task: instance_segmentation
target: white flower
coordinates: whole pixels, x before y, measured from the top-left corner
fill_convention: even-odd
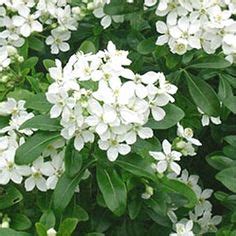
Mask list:
[[[111,106],[107,104],[104,104],[102,107],[99,102],[94,99],[89,100],[88,109],[91,115],[87,117],[85,122],[90,126],[93,127],[95,127],[95,131],[100,135],[101,135],[106,132],[109,127],[109,125],[112,125],[117,119],[117,114],[114,108]]]
[[[130,146],[126,144],[124,144],[119,142],[119,137],[114,135],[111,135],[113,136],[106,141],[99,140],[98,142],[99,148],[103,150],[107,150],[107,155],[109,160],[111,161],[115,161],[117,158],[119,154],[124,155],[128,154],[131,150]]]
[[[199,219],[197,221],[201,228],[201,232],[202,234],[210,232],[217,232],[217,230],[216,226],[221,223],[222,219],[222,217],[217,215],[216,216],[212,216],[212,213],[210,211],[206,211],[202,214],[204,215]]]
[[[182,222],[177,223],[175,227],[176,229],[176,233],[171,233],[170,236],[194,236],[194,233],[192,231],[193,226],[193,222],[190,220],[185,223],[180,223]]]
[[[215,117],[209,116],[205,114],[204,113],[199,107],[198,110],[202,115],[201,122],[203,126],[208,126],[210,124],[210,120],[213,124],[217,125],[221,124],[221,122],[220,117]]]
[[[65,107],[72,108],[74,107],[75,103],[73,98],[70,98],[67,92],[64,88],[56,88],[56,86],[55,85],[55,90],[52,90],[46,93],[47,98],[50,103],[54,104],[50,111],[50,114],[51,118],[58,118],[65,108]]]
[[[73,18],[71,9],[70,5],[67,5],[63,8],[57,8],[56,11],[56,17],[58,21],[58,23],[66,29],[71,30],[76,30],[78,25],[78,24],[75,18]]]
[[[41,157],[40,157],[37,159],[32,163],[30,177],[28,177],[25,181],[25,185],[26,191],[32,191],[35,187],[36,186],[39,190],[44,192],[47,191],[47,187],[46,180],[44,176],[52,176],[54,172],[54,170],[50,162],[44,162],[43,158]]]
[[[22,176],[26,176],[30,174],[30,168],[27,166],[20,166],[16,165],[14,161],[15,153],[16,149],[14,147],[10,146],[8,149],[1,154],[1,151],[0,154],[0,184],[4,185],[8,184],[10,180],[14,182],[15,183],[19,184],[22,182],[23,178]]]
[[[149,153],[154,159],[158,161],[157,165],[156,166],[156,170],[160,173],[161,173],[165,172],[168,168],[172,171],[176,173],[178,175],[180,174],[181,168],[176,162],[176,161],[180,161],[180,157],[183,155],[179,152],[171,150],[171,144],[166,140],[165,139],[162,143],[163,152],[156,152],[150,151]]]
[[[201,214],[205,211],[207,211],[211,210],[212,206],[212,204],[206,199],[210,198],[213,192],[214,191],[210,189],[206,189],[202,191],[202,189],[198,186],[199,187],[194,189],[194,190],[198,199],[198,203],[195,207],[195,211],[197,215],[203,215]]]
[[[178,179],[182,181],[182,182],[186,184],[194,190],[195,189],[199,188],[197,184],[199,179],[199,176],[195,175],[189,175],[188,171],[186,169],[182,171],[181,175]]]
[[[178,123],[177,126],[178,127],[177,130],[177,134],[178,136],[183,138],[187,140],[189,142],[197,146],[201,146],[202,145],[199,140],[198,140],[195,138],[193,138],[193,130],[190,128],[183,128],[183,126]]]
[[[59,28],[58,28],[51,30],[51,35],[47,37],[46,42],[47,45],[51,45],[51,53],[54,54],[58,54],[59,52],[60,51],[65,52],[69,50],[70,48],[69,44],[63,41],[67,41],[70,39],[71,35],[70,31],[66,31]]]
[[[36,19],[39,17],[39,13],[30,14],[30,10],[28,8],[24,8],[21,12],[20,10],[19,13],[21,15],[17,15],[13,16],[13,23],[16,27],[20,27],[20,32],[24,37],[28,37],[30,36],[32,32],[41,32],[43,29],[42,24]]]
[[[8,53],[6,47],[0,47],[0,73],[5,67],[6,69],[9,65],[11,61],[9,57],[8,58]]]
[[[54,156],[57,154],[59,148],[60,149],[64,147],[65,147],[65,140],[62,138],[59,139],[50,144],[43,150],[42,155],[43,157]]]
[[[64,151],[62,151],[57,154],[52,156],[52,161],[48,163],[53,167],[54,173],[49,176],[46,182],[47,186],[47,189],[55,189],[57,183],[60,176],[63,174],[64,170],[64,164],[63,159],[64,155]]]

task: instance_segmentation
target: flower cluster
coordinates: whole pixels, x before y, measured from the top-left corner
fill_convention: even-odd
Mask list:
[[[177,133],[178,137],[174,140],[172,145],[168,140],[165,139],[162,143],[162,146],[163,152],[158,152],[150,151],[149,153],[154,159],[158,161],[156,165],[153,166],[156,171],[161,174],[167,171],[171,173],[173,172],[177,175],[179,175],[181,171],[181,167],[180,166],[177,162],[181,160],[181,155],[188,156],[192,156],[196,155],[194,146],[200,146],[202,145],[198,139],[194,138],[193,137],[193,132],[191,128],[183,128],[183,126],[178,123]],[[171,150],[174,149],[176,150]]]
[[[131,151],[130,145],[136,142],[137,136],[143,139],[149,138],[153,136],[153,130],[145,126],[151,113],[156,122],[165,118],[165,110],[162,108],[170,102],[174,102],[172,95],[176,93],[177,87],[165,80],[165,75],[151,71],[141,75],[135,74],[129,69],[125,67],[132,63],[127,57],[128,51],[117,50],[113,43],[109,41],[107,50],[101,51],[95,54],[85,54],[79,52],[71,57],[63,69],[60,61],[56,59],[56,67],[49,69],[50,75],[55,82],[49,86],[48,92],[46,94],[48,101],[53,105],[50,112],[51,118],[62,117],[60,122],[63,127],[61,134],[67,141],[74,137],[74,146],[79,151],[83,148],[85,143],[93,142],[97,133],[99,148],[107,151],[107,156],[110,161],[115,161],[119,154],[126,155]]]
[[[41,191],[45,191],[49,189],[54,189],[59,177],[64,171],[64,162],[63,160],[65,143],[63,139],[56,141],[43,151],[42,156],[40,157],[30,165],[17,165],[15,162],[15,156],[17,148],[25,142],[25,136],[29,136],[33,134],[33,130],[29,129],[21,129],[20,126],[26,121],[32,118],[35,115],[32,113],[28,113],[24,107],[25,101],[21,100],[17,101],[10,97],[7,101],[0,103],[0,116],[10,116],[9,124],[1,129],[0,128],[0,133],[4,136],[0,136],[0,184],[5,185],[11,181],[17,184],[22,184],[24,177],[26,178],[24,183],[27,191],[33,190],[35,186]],[[44,161],[45,157],[49,161]]]
[[[7,67],[13,60],[20,60],[22,59],[17,57],[17,52],[16,48],[20,47],[25,43],[25,38],[29,37],[32,33],[37,32],[37,33],[51,29],[51,35],[47,37],[46,44],[51,45],[51,53],[56,54],[60,51],[69,51],[69,44],[65,42],[70,39],[72,31],[77,29],[78,21],[83,15],[79,7],[71,7],[67,2],[67,0],[55,0],[51,1],[43,0],[36,1],[36,0],[25,1],[21,0],[17,1],[3,0],[0,7],[0,30],[1,28],[0,37],[0,71]]]
[[[122,23],[124,20],[124,15],[116,15],[112,16],[108,15],[104,12],[104,7],[105,5],[110,3],[110,0],[94,0],[94,1],[88,4],[88,8],[93,10],[93,12],[94,16],[101,19],[101,22],[100,22],[104,29],[108,28],[111,24],[113,20],[115,22],[118,23]]]
[[[216,1],[212,0],[204,1],[199,0],[195,1],[185,0],[187,1],[177,0],[162,0],[157,3],[156,14],[159,16],[166,18],[157,22],[156,25],[157,32],[161,34],[158,38],[156,44],[161,45],[168,44],[170,48],[171,52],[181,55],[192,49],[202,49],[209,54],[215,53],[217,49],[221,47],[226,57],[230,62],[234,62],[236,51],[236,23],[232,16],[236,13],[235,8],[236,6],[235,1],[230,0]],[[145,6],[153,6],[158,2],[155,0],[145,0]]]
[[[198,232],[196,232],[200,235],[204,234],[208,232],[215,232],[217,231],[216,226],[221,222],[222,218],[221,216],[215,215],[217,216],[212,216],[212,205],[208,199],[210,198],[214,190],[208,189],[201,190],[203,189],[198,185],[199,176],[195,175],[189,175],[188,171],[187,170],[183,170],[181,175],[178,179],[182,182],[188,185],[195,193],[198,199],[198,202],[195,207],[194,210],[189,212],[189,218],[193,223],[198,225],[199,227]],[[187,221],[187,219],[183,219],[183,221]]]

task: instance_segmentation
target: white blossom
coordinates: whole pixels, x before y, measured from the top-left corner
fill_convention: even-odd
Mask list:
[[[210,116],[206,114],[199,108],[198,109],[199,113],[203,114],[202,115],[201,122],[203,126],[207,126],[210,124],[210,120],[213,124],[217,125],[221,124],[221,122],[220,117],[216,117]]]
[[[180,174],[181,168],[176,162],[176,161],[180,161],[180,157],[183,155],[181,153],[173,150],[171,150],[171,144],[166,140],[165,139],[162,143],[162,146],[163,152],[156,152],[150,151],[149,153],[154,159],[158,161],[156,165],[156,170],[160,173],[162,173],[169,169],[170,170],[176,173],[177,175]]]
[[[176,233],[171,233],[170,236],[194,236],[194,234],[192,230],[193,226],[193,222],[190,220],[185,223],[180,222],[175,225],[176,231]]]

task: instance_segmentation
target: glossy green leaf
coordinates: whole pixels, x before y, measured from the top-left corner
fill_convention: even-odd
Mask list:
[[[188,84],[189,91],[193,100],[195,103],[202,111],[208,115],[217,117],[220,113],[220,105],[219,100],[215,92],[209,84],[204,81],[200,78],[194,78],[190,76],[190,75],[186,73],[186,76]]]
[[[236,167],[232,167],[225,169],[220,172],[216,175],[216,179],[219,181],[226,187],[233,192],[236,193]]]
[[[31,236],[31,234],[24,232],[18,232],[10,228],[0,228],[0,235],[3,236]],[[41,236],[40,234],[39,236]]]
[[[12,228],[19,231],[27,230],[27,229],[31,228],[32,224],[30,218],[23,214],[13,213],[15,214],[11,217],[11,220],[10,224],[11,228]]]
[[[182,119],[183,119],[184,115],[185,115],[183,110],[176,106],[177,105],[172,104],[168,104],[168,105],[162,108],[166,111],[166,115],[163,120],[159,121],[156,121],[152,118],[150,118],[147,124],[147,126],[153,129],[166,129],[170,128],[175,125]]]
[[[196,204],[198,200],[197,199],[196,195],[192,189],[190,187],[183,183],[177,180],[175,180],[169,179],[165,177],[161,179],[161,183],[163,188],[168,192],[175,192],[180,194],[184,196],[188,201],[188,203],[184,206],[188,208],[193,208]]]
[[[56,132],[42,132],[42,131],[36,133],[32,136],[28,138],[26,142],[19,147],[16,152],[15,161],[17,164],[22,165],[31,163],[38,158],[44,149],[51,143],[59,138],[60,138],[60,134]]]
[[[126,187],[124,183],[115,170],[115,169],[111,170],[107,170],[102,167],[98,166],[97,168],[96,175],[99,188],[102,193],[104,199],[108,208],[114,213],[119,216],[120,216],[124,213],[126,209],[127,193]]]
[[[85,41],[80,45],[79,50],[84,52],[85,53],[96,53],[96,48],[94,44],[93,43],[93,42],[87,40]]]
[[[223,69],[228,67],[232,64],[230,62],[219,56],[215,56],[211,55],[211,56],[199,59],[199,61],[195,64],[190,65],[189,68],[204,69],[202,68],[211,69],[209,68],[218,69]]]
[[[236,147],[236,135],[230,135],[225,137],[224,136],[224,140],[231,145],[235,147]]]
[[[28,120],[21,125],[20,128],[20,129],[33,128],[44,131],[60,131],[62,128],[60,124],[60,120],[58,119],[53,119],[51,118],[47,115],[37,115],[39,116],[35,116],[29,120]]]
[[[47,113],[50,109],[52,106],[47,100],[45,94],[40,94],[42,93],[31,96],[30,98],[26,99],[26,103],[25,106],[26,108],[35,110],[40,112],[41,113]]]
[[[56,221],[55,215],[54,215],[53,211],[49,209],[50,210],[45,211],[40,218],[40,223],[44,225],[46,229],[54,228]]]
[[[49,68],[54,67],[55,67],[55,61],[50,59],[45,59],[44,61],[43,59],[43,64],[46,69],[49,70]]]
[[[145,39],[138,44],[137,49],[137,50],[139,53],[144,55],[152,53],[155,49],[156,47],[155,42],[155,38],[147,38],[149,39]]]
[[[67,177],[74,177],[80,170],[82,166],[83,160],[81,152],[77,151],[74,147],[74,139],[71,139],[66,148],[65,153],[65,174],[69,176]]]
[[[71,236],[74,230],[75,230],[78,223],[78,219],[74,218],[67,218],[60,224],[58,233],[56,234],[59,236]]]
[[[151,180],[155,181],[157,180],[156,177],[154,170],[152,167],[152,162],[145,158],[141,158],[140,156],[136,155],[129,155],[129,157],[122,160],[120,159],[116,160],[115,164],[119,166],[123,169],[127,171],[136,176],[140,177],[144,177]]]
[[[22,201],[23,197],[21,193],[18,189],[11,185],[5,187],[4,188],[0,187],[0,210],[10,207]]]

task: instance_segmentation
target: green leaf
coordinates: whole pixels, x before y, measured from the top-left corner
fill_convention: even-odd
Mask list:
[[[92,233],[88,233],[84,236],[105,236],[105,234],[96,232],[90,232]]]
[[[8,93],[7,97],[12,98],[14,98],[16,100],[26,100],[31,98],[33,98],[31,97],[35,95],[31,92],[27,90],[19,88],[15,88],[15,90],[9,93]]]
[[[155,43],[155,39],[154,37],[150,37],[152,38],[145,39],[139,43],[137,47],[137,51],[141,54],[146,55],[152,53],[154,51],[155,51],[156,46]]]
[[[215,56],[211,55],[212,56],[206,57],[199,59],[198,63],[190,65],[189,68],[204,69],[202,68],[211,69],[223,69],[228,67],[231,66],[231,63],[223,58],[219,56]]]
[[[232,167],[225,169],[220,172],[216,175],[216,179],[219,181],[226,187],[233,192],[236,193],[236,167]]]
[[[0,129],[4,128],[4,127],[8,126],[10,120],[9,116],[5,117],[7,116],[0,116]]]
[[[28,164],[31,163],[38,158],[44,149],[52,142],[61,137],[59,133],[55,132],[37,132],[32,136],[28,138],[26,142],[17,149],[15,158],[15,162],[20,165]]]
[[[223,100],[223,104],[231,111],[235,114],[236,114],[236,104],[235,106],[236,102],[236,96],[231,96],[229,97],[228,97]]]
[[[44,42],[37,38],[37,37],[32,36],[28,38],[29,43],[29,47],[34,50],[40,52],[42,52],[44,49]]]
[[[18,48],[18,52],[21,57],[22,55],[24,59],[27,59],[28,55],[29,45],[28,40],[26,37],[24,45],[22,47]]]
[[[74,139],[71,139],[69,143],[66,148],[65,153],[65,174],[69,176],[67,177],[74,177],[80,170],[82,166],[83,160],[81,152],[78,152],[74,147]]]
[[[32,224],[30,219],[25,215],[21,214],[15,213],[14,214],[11,218],[10,226],[14,229],[17,230],[21,231],[26,230],[30,228],[31,228]]]
[[[89,215],[88,214],[81,206],[72,204],[74,205],[72,209],[68,207],[69,208],[68,211],[66,211],[64,215],[68,217],[77,218],[78,220],[79,221],[77,222],[86,221],[89,219]]]
[[[120,159],[116,160],[115,164],[119,166],[123,169],[131,173],[136,176],[140,177],[144,177],[154,181],[155,183],[157,179],[153,168],[152,167],[152,162],[145,158],[142,158],[137,155],[129,155],[129,157],[122,160]]]
[[[35,225],[37,234],[39,236],[47,236],[47,231],[44,225],[40,223],[36,223]]]
[[[129,13],[133,13],[141,9],[141,1],[133,0],[135,1],[131,4],[126,2],[128,1],[124,0],[111,0],[109,4],[105,4],[104,8],[103,9],[105,14],[110,15],[121,15]]]
[[[152,157],[149,155],[149,151],[161,151],[161,144],[159,140],[155,137],[152,137],[154,138],[144,140],[144,139],[139,138],[132,146],[132,151],[144,158]]]
[[[174,126],[182,119],[183,119],[184,115],[185,115],[182,109],[173,104],[169,104],[162,108],[165,110],[166,114],[166,115],[163,120],[159,121],[156,121],[153,119],[152,118],[148,120],[147,126],[153,129],[168,129]]]
[[[40,84],[36,77],[32,76],[26,76],[27,81],[29,82],[31,86],[33,91],[37,93],[40,93],[41,92],[40,85]]]
[[[224,140],[229,144],[235,147],[236,147],[236,135],[230,135],[225,137],[224,136]]]
[[[37,94],[30,97],[31,98],[26,99],[26,103],[25,106],[26,108],[35,110],[40,112],[41,113],[46,113],[50,110],[52,106],[47,100],[45,94],[41,93],[42,94]]]
[[[236,161],[234,161],[231,159],[225,156],[217,154],[213,155],[211,155],[206,158],[207,162],[214,168],[218,170],[220,170],[233,166],[231,165],[236,165]]]
[[[66,219],[60,224],[58,234],[57,232],[57,236],[71,236],[74,230],[75,230],[78,223],[78,219],[74,218],[68,218]]]
[[[37,115],[39,116],[35,116],[29,120],[28,120],[21,125],[20,128],[20,129],[33,128],[38,129],[44,131],[60,131],[62,128],[60,124],[60,120],[58,119],[53,119],[51,118],[47,115]]]
[[[54,67],[55,67],[55,61],[50,59],[45,59],[44,61],[43,59],[43,64],[46,69],[49,70],[49,68]]]
[[[205,113],[210,116],[214,116],[215,117],[219,116],[220,112],[220,105],[219,100],[215,92],[211,87],[211,86],[201,79],[197,78],[192,78],[187,72],[186,75],[189,91],[196,105]]]
[[[98,166],[97,169],[96,175],[99,188],[102,193],[104,199],[108,208],[115,214],[118,216],[120,216],[124,213],[126,209],[127,193],[126,187],[122,180],[114,169],[112,170],[106,170],[102,167]]]
[[[38,57],[31,57],[29,58],[22,63],[21,65],[21,69],[23,70],[28,68],[30,69],[34,68],[38,61]]]
[[[222,100],[220,101],[224,101],[225,98],[233,96],[232,88],[231,87],[227,80],[224,79],[222,75],[220,75],[219,92],[218,90],[219,98]]]
[[[49,209],[50,210],[45,211],[40,218],[40,223],[44,225],[46,229],[49,229],[54,227],[56,222],[56,219],[54,214],[53,211]]]
[[[185,207],[189,208],[193,208],[196,204],[198,200],[197,199],[196,195],[192,189],[190,187],[183,183],[177,180],[168,179],[167,177],[163,177],[161,180],[162,187],[168,192],[175,192],[182,195],[183,196],[188,200],[188,204],[185,205]]]
[[[31,234],[24,232],[18,232],[10,228],[0,228],[0,235],[3,236],[31,236]],[[39,236],[41,236],[40,234]]]
[[[19,190],[13,186],[11,185],[4,187],[4,190],[1,186],[0,189],[0,210],[10,207],[20,202],[23,198],[23,197]]]
[[[53,208],[54,208],[56,213],[61,214],[70,202],[72,197],[73,197],[75,190],[79,183],[82,177],[82,175],[81,174],[76,176],[73,178],[68,177],[66,174],[63,174],[60,178],[57,184],[53,194]]]
[[[132,200],[131,202],[131,199],[128,203],[128,211],[130,219],[133,220],[137,217],[140,212],[142,204],[141,198],[139,198]]]
[[[79,50],[84,52],[85,53],[96,53],[96,48],[93,42],[87,40],[85,41],[80,45]]]

